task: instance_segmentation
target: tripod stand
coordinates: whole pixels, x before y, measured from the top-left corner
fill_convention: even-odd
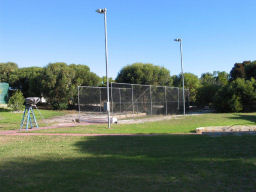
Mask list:
[[[33,107],[37,108],[36,105],[40,100],[39,98],[33,97],[35,98],[31,97],[30,98],[26,98],[26,103],[25,108],[22,119],[20,127],[21,130],[23,127],[25,123],[26,125],[26,132],[28,129],[30,124],[30,129],[32,129],[34,127],[38,128],[38,126],[35,114],[34,113]]]

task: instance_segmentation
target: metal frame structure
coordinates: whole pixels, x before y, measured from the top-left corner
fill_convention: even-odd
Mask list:
[[[180,57],[181,61],[181,69],[182,79],[183,93],[183,113],[185,116],[186,111],[185,113],[185,95],[184,91],[185,93],[184,88],[184,80],[183,65],[183,59],[182,44],[182,39],[180,38],[175,39],[173,40],[180,43],[180,55],[181,59]]]
[[[108,128],[112,127],[111,126],[110,117],[110,110],[109,93],[109,87],[108,70],[108,49],[107,42],[108,44],[107,37],[107,9],[105,8],[102,9],[98,9],[95,11],[101,14],[104,14],[104,21],[105,37],[105,57],[106,67],[106,71],[107,87],[107,105],[108,121]]]
[[[110,94],[111,99],[110,104],[112,113],[130,113],[135,114],[139,112],[140,114],[143,110],[142,106],[146,107],[147,114],[151,115],[160,113],[163,115],[174,114],[179,112],[180,106],[180,100],[182,100],[180,93],[181,89],[177,87],[160,86],[148,85],[135,84],[121,83],[113,83],[112,81],[111,86]],[[106,112],[106,103],[107,99],[105,95],[107,87],[105,87],[78,86],[78,101],[79,117],[80,115],[80,111],[93,112]],[[161,104],[163,107],[162,109],[158,108]],[[175,108],[173,103],[177,102],[176,103]],[[102,110],[103,106],[105,110]],[[98,89],[97,91],[94,89]]]
[[[33,105],[27,105],[26,104],[25,109],[23,113],[22,121],[21,122],[20,128],[21,130],[26,122],[26,130],[27,132],[30,124],[30,126],[31,130],[34,127],[38,128],[38,125],[35,114],[34,115]],[[33,126],[33,122],[31,121],[34,121],[34,125],[36,126]],[[31,117],[32,114],[32,119]]]

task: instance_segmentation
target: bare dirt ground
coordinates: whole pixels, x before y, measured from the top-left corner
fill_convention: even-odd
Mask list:
[[[213,136],[224,135],[239,135],[248,134],[255,135],[256,133],[256,126],[254,125],[235,125],[233,126],[214,126],[204,127],[196,128],[196,133],[200,134],[204,134]]]
[[[16,130],[10,130],[12,131],[8,131],[0,132],[0,135],[8,135],[25,136],[43,136],[41,135],[50,136],[151,136],[168,135],[166,134],[123,134],[125,133],[119,134],[88,134],[70,133],[40,133],[26,132],[20,132]],[[175,133],[173,134],[168,134],[171,135],[197,135],[197,133]]]
[[[107,123],[107,115],[102,113],[79,113],[81,114],[75,113],[70,113],[72,114],[67,114],[63,116],[56,116],[56,117],[45,120],[46,123],[50,125],[60,125],[64,126],[65,124],[76,123],[80,122],[81,123],[85,122],[88,123],[93,123],[97,124],[102,123]],[[117,120],[118,124],[133,124],[158,121],[173,119],[180,119],[185,117],[182,115],[171,115],[165,116],[161,115],[149,116],[143,115],[145,116],[138,115],[137,117],[136,113],[134,116],[127,117],[125,116],[119,120],[120,114],[114,114],[113,117],[118,119]],[[192,115],[197,115],[195,114],[194,114]]]

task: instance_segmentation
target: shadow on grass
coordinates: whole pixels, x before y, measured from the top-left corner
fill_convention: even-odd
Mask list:
[[[241,137],[222,137],[214,138],[203,136],[172,136],[128,136],[84,137],[78,142],[74,143],[75,151],[79,154],[79,157],[73,157],[63,158],[54,154],[49,154],[45,160],[39,157],[33,159],[23,158],[15,159],[5,163],[0,170],[0,187],[5,191],[118,191],[216,191],[252,191],[255,189],[256,177],[256,168],[255,163],[251,159],[256,157],[256,137],[251,136]]]
[[[256,115],[252,115],[242,114],[235,114],[234,116],[230,117],[228,117],[228,118],[236,120],[245,120],[251,122],[252,124],[256,124]]]

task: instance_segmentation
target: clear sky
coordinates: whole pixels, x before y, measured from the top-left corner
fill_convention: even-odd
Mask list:
[[[108,8],[109,72],[111,77],[115,78],[118,72],[123,66],[136,62],[151,63],[168,68],[172,75],[180,73],[179,50],[179,45],[172,40],[177,37],[183,38],[184,58],[184,71],[199,75],[204,72],[211,72],[216,70],[229,72],[235,62],[241,62],[245,60],[256,60],[256,0],[156,0],[152,1],[148,0],[71,0],[0,0],[0,62],[12,61],[17,63],[19,67],[44,66],[51,62],[62,62],[88,65],[92,71],[101,76],[105,75],[104,44],[104,17],[94,11],[98,8]]]

